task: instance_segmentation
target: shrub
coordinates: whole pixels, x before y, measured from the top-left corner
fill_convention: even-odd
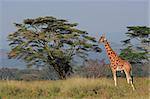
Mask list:
[[[110,66],[109,68],[109,64],[106,64],[104,60],[105,59],[103,59],[99,61],[97,60],[88,60],[85,64],[84,66],[79,67],[76,69],[76,73],[75,74],[82,77],[88,77],[86,78],[92,77],[92,78],[107,77],[111,77],[112,76]]]

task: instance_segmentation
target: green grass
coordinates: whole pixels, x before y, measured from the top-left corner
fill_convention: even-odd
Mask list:
[[[87,99],[148,99],[149,97],[149,78],[136,78],[135,77],[134,82],[136,89],[134,92],[129,84],[128,85],[125,78],[118,78],[118,87],[116,87],[114,86],[114,82],[112,79],[102,78],[97,79],[77,78],[72,78],[70,79],[65,80],[49,81],[28,81],[30,82],[22,81],[0,81],[0,99],[84,99],[82,98]]]

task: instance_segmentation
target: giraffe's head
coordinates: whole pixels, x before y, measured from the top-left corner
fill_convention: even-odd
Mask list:
[[[102,42],[104,42],[105,38],[105,32],[100,38],[98,42],[100,44]]]

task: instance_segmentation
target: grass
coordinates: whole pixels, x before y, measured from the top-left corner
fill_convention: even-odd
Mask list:
[[[71,78],[66,80],[48,81],[28,81],[30,82],[24,81],[0,81],[0,99],[148,99],[149,97],[149,78],[135,78],[134,81],[136,89],[137,90],[133,91],[130,85],[128,85],[125,78],[118,78],[118,87],[116,87],[114,86],[114,82],[112,79],[102,78],[97,79],[85,78]]]

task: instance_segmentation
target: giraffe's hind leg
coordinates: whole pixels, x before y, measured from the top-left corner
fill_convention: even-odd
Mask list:
[[[133,84],[133,81],[130,75],[129,77],[129,81],[131,85],[131,86],[133,89],[134,91],[135,89],[135,88]]]
[[[133,89],[134,91],[135,89],[135,88],[133,84],[133,79],[130,74],[129,79],[129,81]]]
[[[125,69],[124,71],[126,75],[126,77],[128,84],[130,83],[132,88],[133,88],[134,91],[135,89],[135,88],[133,84],[133,82],[131,76],[129,71],[128,73]]]
[[[125,70],[124,70],[126,77],[128,85],[130,82],[130,77],[127,71]]]
[[[132,85],[133,90],[135,90],[135,88],[133,84],[132,79],[130,79],[131,87]]]

